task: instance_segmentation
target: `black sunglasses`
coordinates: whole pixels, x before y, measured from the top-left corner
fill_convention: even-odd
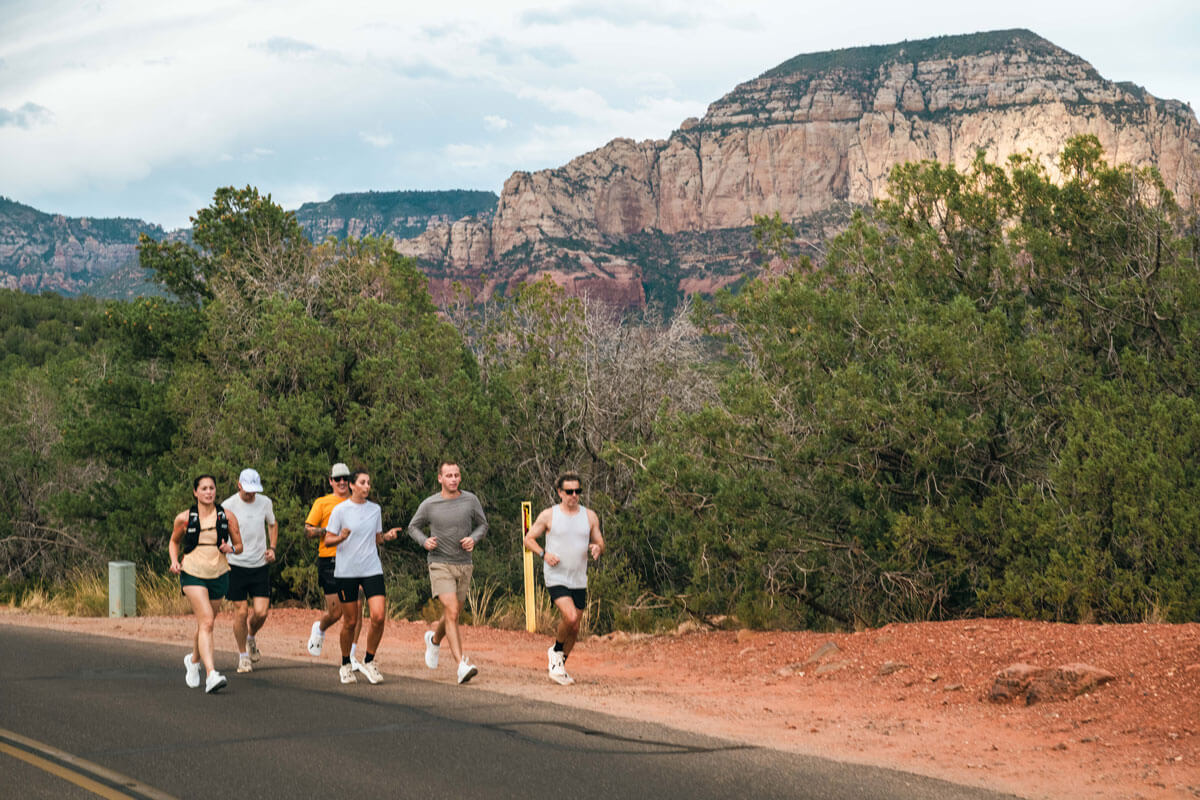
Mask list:
[[[565,494],[572,495],[581,495],[582,489],[580,488],[564,488],[559,490]]]
[[[337,476],[330,479],[335,482],[349,482],[349,476]]]

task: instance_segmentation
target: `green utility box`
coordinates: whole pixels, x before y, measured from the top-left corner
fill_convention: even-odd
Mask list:
[[[133,562],[127,561],[114,561],[109,563],[109,617],[131,617],[136,616],[135,566]]]

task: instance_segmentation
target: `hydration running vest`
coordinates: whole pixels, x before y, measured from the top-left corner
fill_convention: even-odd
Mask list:
[[[189,511],[188,523],[183,542],[183,554],[189,553],[197,547],[200,533],[200,523],[198,505],[193,505]],[[216,546],[220,546],[225,541],[230,540],[230,533],[226,513],[220,504],[215,504],[217,519],[216,527],[217,531],[217,539]]]

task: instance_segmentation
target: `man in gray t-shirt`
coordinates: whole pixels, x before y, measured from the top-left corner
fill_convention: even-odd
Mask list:
[[[425,637],[427,666],[432,669],[437,668],[441,642],[445,637],[457,662],[457,681],[464,684],[477,674],[478,670],[463,654],[457,619],[466,600],[473,568],[472,553],[475,545],[487,535],[488,527],[481,504],[474,494],[460,489],[461,473],[457,464],[443,460],[439,465],[437,478],[442,490],[421,502],[408,527],[409,536],[426,550],[432,592],[443,604],[443,615],[433,630],[427,631]]]

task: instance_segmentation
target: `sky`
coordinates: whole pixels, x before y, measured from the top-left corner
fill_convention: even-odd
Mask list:
[[[1156,96],[1200,104],[1200,4],[1194,0],[947,2],[745,0],[718,2],[460,0],[456,2],[269,0],[101,0],[0,0],[0,195],[44,211],[74,216],[139,218],[171,229],[180,227],[222,187],[253,185],[287,209],[344,192],[453,189],[499,190],[512,172],[556,167],[617,137],[660,140],[737,85],[800,53],[1008,28],[1027,28],[1090,62],[1105,79],[1139,83]]]

